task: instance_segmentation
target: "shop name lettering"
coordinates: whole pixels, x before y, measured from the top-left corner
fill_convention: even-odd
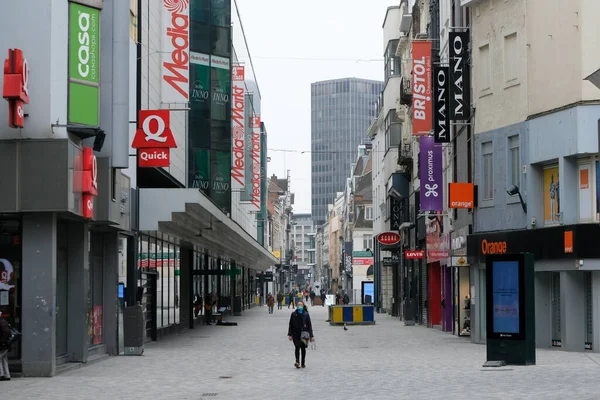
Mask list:
[[[92,32],[96,31],[97,22],[95,19],[95,15],[90,15],[89,13],[81,12],[80,11],[78,19],[78,24],[80,31],[78,34],[78,41],[80,45],[78,49],[78,72],[81,77],[87,78],[90,73],[90,54],[92,55],[91,64],[91,69],[92,75],[90,79],[96,80],[96,67],[95,50],[97,39],[95,36],[90,39],[90,26],[92,26]],[[92,47],[90,50],[90,43]]]
[[[464,116],[464,101],[463,78],[463,42],[461,36],[457,35],[454,39],[453,43],[454,59],[454,67],[453,65],[455,80],[453,83],[455,87],[454,94],[454,99],[455,103],[454,114],[458,116]]]
[[[233,163],[231,177],[237,181],[242,186],[244,186],[245,156],[244,123],[244,112],[245,108],[244,101],[244,86],[233,86],[233,96],[234,106],[232,110],[232,119],[235,123],[233,139],[233,154],[234,158]],[[236,129],[240,132],[239,136],[235,134]]]
[[[446,71],[443,69],[439,69],[437,75],[437,87],[438,91],[437,96],[437,101],[439,105],[437,123],[437,128],[436,132],[439,138],[443,140],[447,139],[446,114]]]
[[[188,16],[173,12],[171,21],[172,27],[167,27],[167,36],[171,37],[171,42],[174,48],[171,55],[171,62],[163,61],[163,65],[172,75],[165,74],[163,79],[182,95],[186,99],[190,98],[187,90],[190,80],[179,71],[188,71],[189,56],[188,52],[189,44],[189,33],[188,35],[189,21]]]
[[[413,119],[426,120],[426,102],[430,102],[431,97],[425,95],[426,93],[425,78],[426,70],[425,66],[427,58],[423,57],[419,60],[415,59],[413,70],[414,74],[413,83],[414,87],[413,96],[413,106],[414,110],[413,115]]]
[[[481,243],[481,248],[482,254],[486,255],[491,254],[505,254],[507,251],[507,243],[505,242],[488,242],[485,238]]]
[[[260,203],[261,187],[261,162],[260,158],[261,154],[261,142],[260,132],[252,132],[252,155],[253,165],[252,188],[252,202],[259,210],[261,205]]]

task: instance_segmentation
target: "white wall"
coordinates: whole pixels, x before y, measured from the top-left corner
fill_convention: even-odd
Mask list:
[[[146,44],[142,46],[142,77],[141,100],[142,109],[170,109],[170,104],[161,103],[161,78],[162,56],[160,52],[161,46],[161,12],[162,2],[150,0],[142,0],[142,43]],[[170,116],[171,122],[171,129],[178,147],[170,150],[171,166],[163,168],[176,179],[187,185],[186,145],[187,131],[187,111],[172,111]]]
[[[25,113],[30,115],[25,119],[25,126],[22,130],[8,127],[8,103],[3,99],[0,115],[0,139],[67,138],[66,128],[51,128],[51,124],[67,124],[67,90],[68,68],[68,3],[63,0],[40,1],[36,0],[20,0],[18,1],[2,1],[0,7],[0,52],[2,64],[7,55],[8,48],[20,48],[28,62],[30,73],[28,82],[30,102],[25,107]],[[0,79],[0,92],[4,81]]]

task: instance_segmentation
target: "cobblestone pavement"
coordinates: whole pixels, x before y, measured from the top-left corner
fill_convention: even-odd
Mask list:
[[[293,367],[293,347],[286,337],[289,312],[286,308],[269,316],[266,307],[257,307],[241,316],[228,318],[238,322],[238,327],[210,326],[187,331],[147,346],[143,357],[112,357],[107,360],[51,378],[18,378],[8,382],[0,382],[0,399],[93,399],[97,400],[110,399],[264,399],[427,399],[600,399],[600,356],[593,354],[573,353],[551,350],[537,350],[537,366],[527,367],[482,368],[485,358],[485,347],[435,330],[421,327],[405,327],[402,322],[384,315],[376,315],[377,326],[349,326],[347,330],[327,324],[325,307],[310,308],[318,349],[307,354],[307,368],[298,370]]]

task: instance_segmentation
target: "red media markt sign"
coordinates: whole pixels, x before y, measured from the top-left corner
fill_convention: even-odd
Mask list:
[[[29,103],[28,88],[28,83],[29,71],[27,61],[24,57],[21,49],[9,49],[8,53],[8,57],[4,62],[4,71],[3,98],[7,100],[9,104],[9,126],[13,128],[23,128],[25,115],[24,110],[24,105]]]
[[[423,250],[405,250],[404,254],[406,259],[423,259],[425,251]]]
[[[380,233],[377,237],[378,242],[383,245],[393,245],[399,243],[401,239],[399,233],[393,232],[389,231],[391,232],[384,232]]]
[[[170,164],[170,148],[176,148],[177,146],[172,132],[170,128],[170,110],[140,110],[138,120],[138,127],[131,147],[138,149],[138,163],[140,167],[168,167]]]

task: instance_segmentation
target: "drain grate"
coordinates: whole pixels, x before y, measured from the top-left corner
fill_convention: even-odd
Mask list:
[[[215,397],[219,394],[217,393],[204,393],[203,392],[202,397]]]
[[[232,379],[232,376],[219,376],[219,379]]]

